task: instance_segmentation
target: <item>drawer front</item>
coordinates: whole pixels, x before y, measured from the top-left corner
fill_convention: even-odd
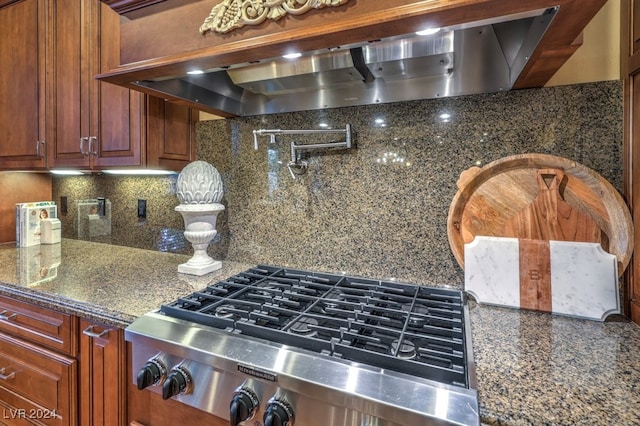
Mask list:
[[[59,426],[76,424],[77,420],[77,361],[4,334],[0,333],[0,401],[1,421],[10,424],[19,424],[28,423]]]
[[[73,357],[77,355],[77,320],[75,316],[58,312],[42,307],[0,296],[0,331],[29,341]]]

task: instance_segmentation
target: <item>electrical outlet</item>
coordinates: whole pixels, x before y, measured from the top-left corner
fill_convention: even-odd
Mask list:
[[[98,214],[101,218],[102,217],[106,216],[106,199],[103,197],[97,197],[98,207],[97,205]]]
[[[142,199],[138,199],[137,204],[138,205],[137,210],[137,217],[140,219],[145,219],[147,214],[147,211],[146,200]]]

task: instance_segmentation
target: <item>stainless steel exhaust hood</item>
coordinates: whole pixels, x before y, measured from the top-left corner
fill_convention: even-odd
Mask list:
[[[432,35],[422,36],[413,34],[343,46],[331,46],[326,49],[305,53],[297,59],[278,58],[208,70],[198,75],[177,76],[134,82],[139,86],[238,116],[245,116],[414,100],[510,90],[557,12],[558,8],[549,8],[510,16],[445,28]]]

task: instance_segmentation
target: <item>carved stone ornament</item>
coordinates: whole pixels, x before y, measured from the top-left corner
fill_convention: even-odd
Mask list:
[[[329,6],[339,6],[344,4],[351,0],[224,0],[212,8],[211,12],[199,29],[200,33],[204,34],[208,31],[212,31],[220,33],[226,33],[246,25],[259,25],[267,19],[277,20],[288,14],[301,15],[312,9],[319,9]]]

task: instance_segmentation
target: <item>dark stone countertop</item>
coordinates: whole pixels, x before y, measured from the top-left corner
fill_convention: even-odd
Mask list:
[[[534,312],[477,305],[472,302],[469,306],[481,419],[486,424],[511,425],[640,425],[640,327],[621,318],[603,323]],[[189,256],[65,239],[59,245],[16,249],[13,243],[0,245],[0,294],[114,326],[125,327],[139,316],[177,298],[249,268],[254,265],[224,261],[222,269],[200,278],[177,273],[177,265],[188,260]]]

